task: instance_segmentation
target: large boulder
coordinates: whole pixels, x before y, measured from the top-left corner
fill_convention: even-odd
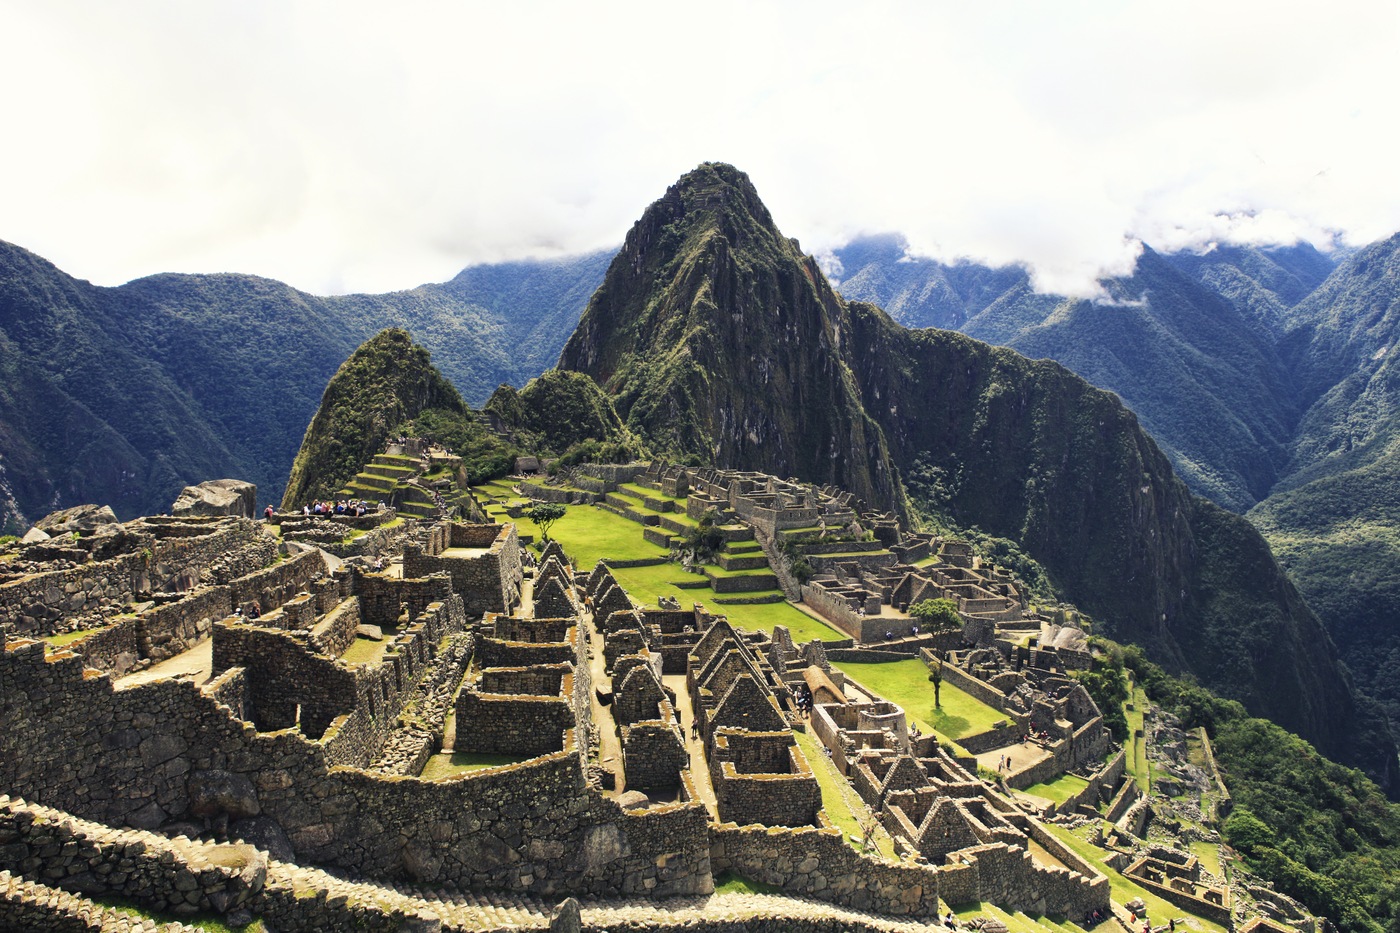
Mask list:
[[[192,771],[188,783],[190,811],[194,816],[209,817],[225,815],[234,820],[254,817],[260,814],[261,808],[257,793],[249,779],[244,775],[221,770]]]
[[[232,516],[250,518],[257,517],[257,500],[256,485],[246,481],[231,479],[205,481],[195,486],[186,486],[172,506],[172,514],[176,516],[194,517],[201,516]]]
[[[36,522],[34,528],[52,538],[77,532],[81,534],[90,534],[104,526],[118,524],[117,516],[109,506],[100,506],[93,504],[85,504],[53,512]]]

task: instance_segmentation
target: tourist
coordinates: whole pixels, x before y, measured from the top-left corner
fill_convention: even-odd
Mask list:
[[[274,513],[274,505],[268,504],[264,511],[265,521],[270,523]]]

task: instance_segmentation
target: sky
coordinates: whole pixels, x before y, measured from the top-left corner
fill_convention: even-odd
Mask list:
[[[916,256],[1028,265],[1040,290],[1088,296],[1100,276],[1128,273],[1143,242],[1162,252],[1227,242],[1362,245],[1400,230],[1400,188],[1394,170],[1400,122],[1400,4],[1393,2],[1038,2],[376,3],[0,0],[0,78],[7,90],[0,158],[0,238],[37,252],[71,274],[108,286],[160,271],[257,273],[318,294],[389,291],[447,279],[467,264],[578,253],[620,244],[631,223],[683,173],[704,161],[727,161],[747,172],[784,232],[819,257],[861,233],[902,232]]]

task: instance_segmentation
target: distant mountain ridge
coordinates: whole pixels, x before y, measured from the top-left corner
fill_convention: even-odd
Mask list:
[[[290,464],[329,377],[360,343],[388,325],[408,327],[470,403],[481,405],[502,382],[522,385],[554,360],[612,253],[469,268],[447,283],[383,295],[312,296],[273,280],[245,275],[156,275],[109,289],[78,280],[24,249],[0,242],[0,372],[7,377],[0,389],[0,532],[22,532],[26,524],[54,509],[84,502],[108,503],[123,517],[163,511],[185,484],[230,475],[255,481],[268,501],[280,499]]]

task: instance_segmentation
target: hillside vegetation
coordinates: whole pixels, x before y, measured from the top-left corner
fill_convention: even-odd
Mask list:
[[[267,500],[281,499],[284,479],[328,380],[354,348],[387,326],[409,327],[469,402],[481,405],[502,381],[520,385],[553,362],[612,253],[466,269],[451,282],[384,295],[313,296],[268,279],[242,275],[156,275],[115,288],[100,288],[73,278],[22,248],[0,243],[0,373],[6,376],[0,388],[0,533],[20,531],[53,508],[89,502],[110,504],[121,518],[165,510],[184,485],[227,475],[254,481]]]

